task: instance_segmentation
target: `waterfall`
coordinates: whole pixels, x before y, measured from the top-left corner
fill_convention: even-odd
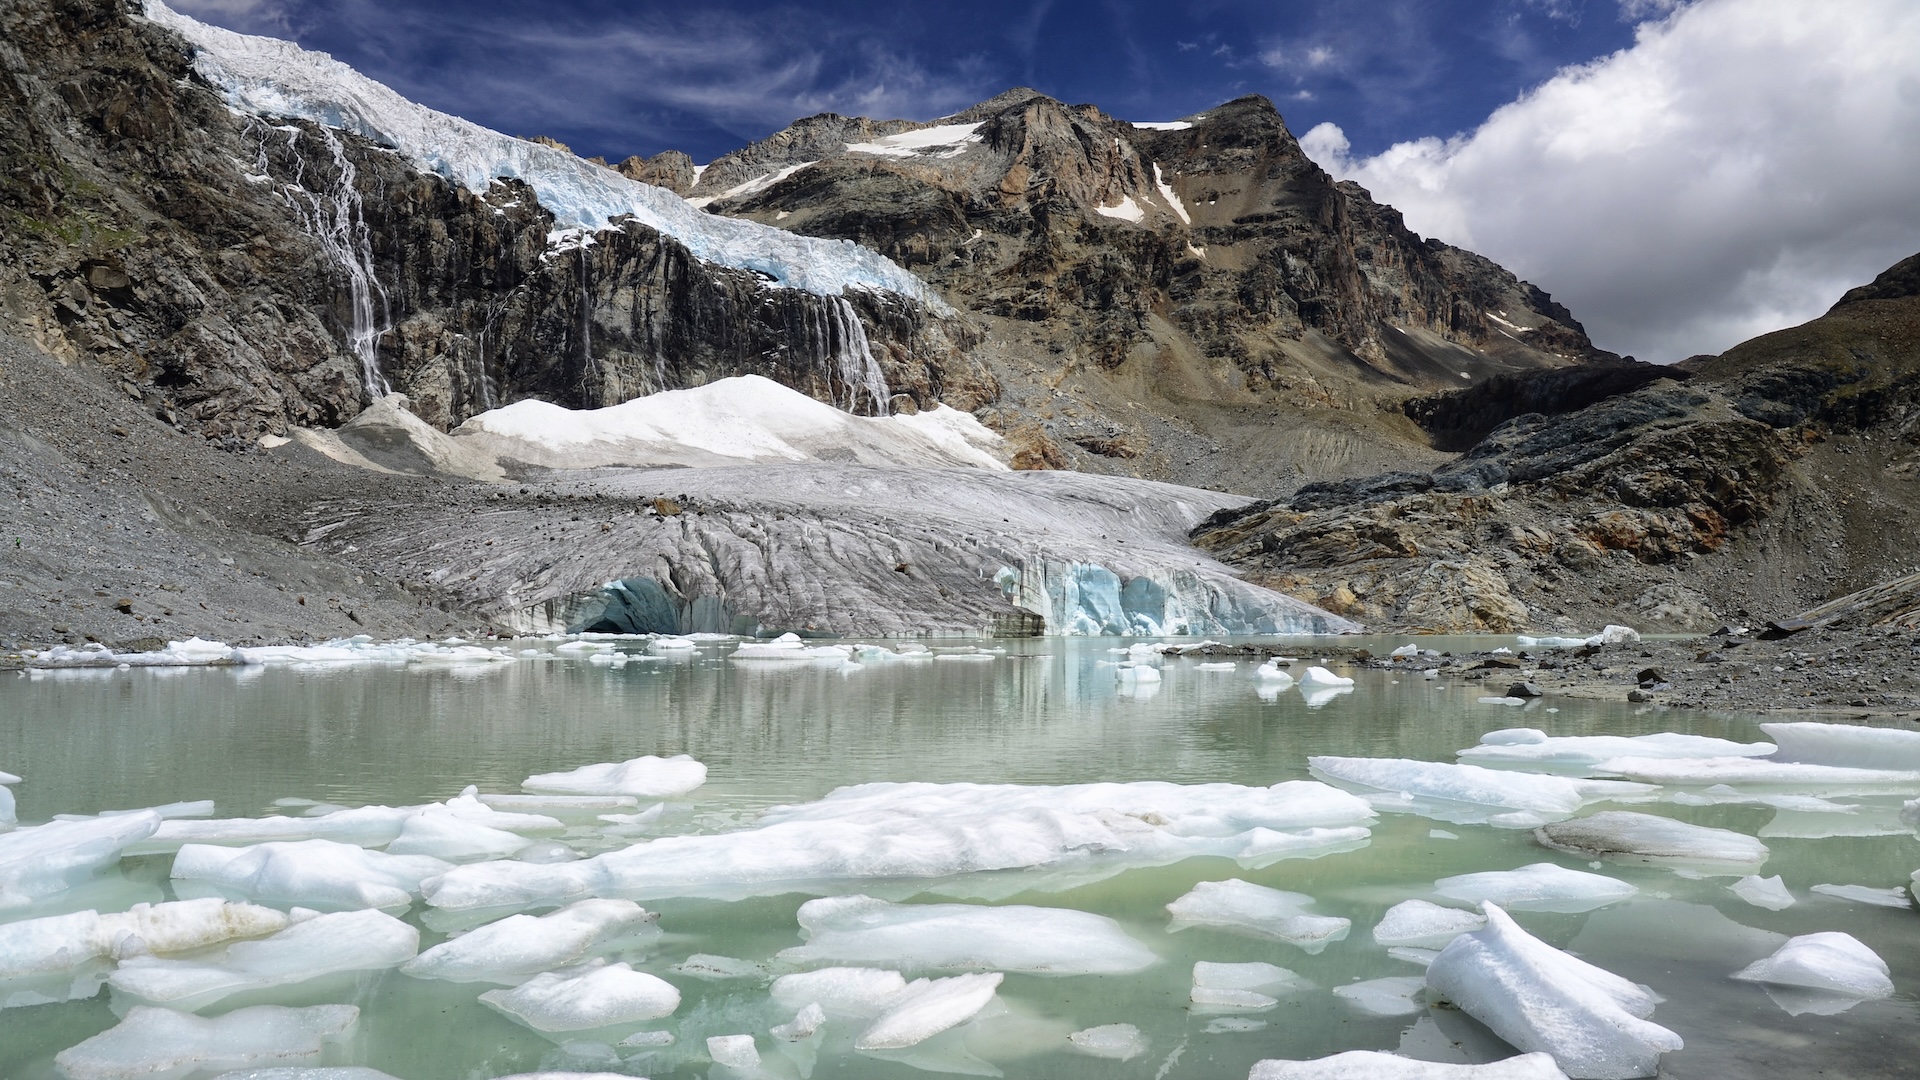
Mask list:
[[[858,412],[862,393],[870,401],[873,416],[886,416],[889,411],[891,392],[884,375],[872,354],[868,337],[852,305],[842,296],[827,297],[828,332],[824,337],[832,365],[829,382],[831,386],[836,379],[845,394],[844,403],[839,389],[832,390],[833,404],[850,412]]]
[[[315,129],[333,164],[333,178],[314,178],[326,190],[316,191],[306,187],[305,160],[297,150],[302,128],[290,125],[276,129],[287,133],[285,149],[293,164],[293,180],[280,186],[280,192],[299,219],[302,228],[347,276],[350,296],[349,346],[361,363],[364,388],[372,398],[384,397],[392,391],[379,366],[378,343],[390,326],[389,298],[374,272],[370,230],[366,222],[355,170],[333,128],[320,126]],[[267,137],[263,131],[257,165],[263,175],[268,174]]]

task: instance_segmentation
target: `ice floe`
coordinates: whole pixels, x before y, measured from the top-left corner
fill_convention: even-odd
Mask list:
[[[512,990],[494,990],[481,994],[478,1000],[535,1030],[548,1033],[592,1031],[642,1022],[673,1014],[682,1000],[676,987],[648,973],[635,971],[627,963],[614,963],[580,972],[550,972],[539,974]]]
[[[1157,955],[1130,936],[1111,918],[1071,909],[1022,906],[988,906],[957,904],[904,905],[859,895],[811,900],[801,906],[797,916],[808,943],[781,952],[782,961],[804,964],[832,961],[887,964],[914,970],[942,971],[980,969],[1049,975],[1121,974],[1139,971],[1157,962]]]
[[[1315,689],[1350,687],[1354,686],[1354,679],[1338,675],[1323,667],[1316,665],[1308,667],[1299,680],[1302,687]]]
[[[522,785],[528,792],[559,795],[631,796],[637,799],[664,798],[685,794],[705,784],[707,767],[686,754],[665,758],[649,755],[621,762],[586,765],[569,771],[539,774],[527,778]]]
[[[1904,909],[1912,907],[1907,890],[1900,887],[1876,887],[1852,884],[1839,884],[1823,883],[1813,885],[1810,891],[1844,900],[1876,906]]]
[[[585,899],[539,917],[520,913],[477,928],[429,948],[400,967],[403,973],[417,978],[516,985],[540,973],[576,964],[590,957],[611,955],[648,946],[659,937],[656,915],[625,899]]]
[[[159,814],[148,809],[137,812],[71,820],[61,820],[0,833],[0,911],[26,906],[59,893],[93,875],[98,870],[118,860],[124,849],[153,835],[163,822]]]
[[[1774,911],[1783,910],[1797,902],[1780,875],[1763,878],[1757,875],[1749,875],[1728,886],[1729,890],[1746,903]]]
[[[330,1045],[346,1042],[357,1025],[360,1010],[350,1005],[333,1004],[299,1008],[265,1005],[243,1008],[209,1019],[168,1009],[133,1006],[119,1024],[56,1055],[55,1063],[66,1080],[128,1080],[133,1077],[160,1080],[260,1066],[287,1066],[318,1061]]]
[[[1130,1060],[1146,1052],[1150,1043],[1135,1025],[1122,1023],[1097,1026],[1073,1032],[1068,1036],[1069,1042],[1077,1052],[1098,1058],[1121,1061]]]
[[[1149,782],[1049,786],[904,783],[874,783],[838,789],[819,801],[769,810],[756,827],[731,833],[664,837],[577,862],[553,865],[496,862],[463,866],[426,886],[430,904],[452,910],[523,907],[590,896],[731,898],[825,883],[870,879],[943,877],[987,871],[1033,870],[1062,875],[1067,885],[1116,873],[1130,866],[1160,865],[1200,855],[1239,857],[1251,850],[1271,852],[1283,842],[1270,833],[1292,833],[1302,844],[1325,843],[1324,851],[1347,850],[1359,841],[1374,815],[1364,800],[1318,782],[1288,781],[1265,788],[1225,784],[1185,785]],[[1026,880],[1021,887],[1041,887],[1045,881]]]
[[[1448,898],[1477,903],[1488,901],[1516,910],[1576,913],[1588,911],[1627,899],[1638,892],[1635,886],[1617,879],[1542,862],[1507,871],[1486,871],[1442,878],[1434,884],[1436,892]]]
[[[150,954],[191,951],[233,939],[269,934],[287,927],[288,917],[280,911],[248,904],[233,904],[214,898],[154,904],[142,903],[125,912],[102,914],[94,910],[0,924],[0,1009],[92,997],[105,979],[111,962]]]
[[[1650,1021],[1657,999],[1649,990],[1555,948],[1524,932],[1498,904],[1482,904],[1488,926],[1456,938],[1427,969],[1428,986],[1518,1049],[1548,1053],[1569,1077],[1611,1080],[1650,1076],[1657,1071],[1660,1054],[1683,1048],[1680,1036]]]
[[[1336,1055],[1307,1061],[1261,1060],[1252,1067],[1248,1080],[1568,1080],[1549,1054],[1532,1053],[1483,1064],[1462,1064],[1417,1060],[1377,1051],[1348,1051]]]
[[[1168,930],[1178,931],[1193,927],[1215,927],[1282,941],[1299,947],[1310,954],[1318,954],[1330,943],[1344,939],[1352,926],[1349,919],[1308,914],[1303,910],[1315,903],[1310,896],[1268,888],[1238,879],[1197,883],[1191,891],[1166,906],[1172,917]]]
[[[1827,1015],[1846,1010],[1859,1001],[1889,997],[1894,991],[1888,966],[1878,954],[1849,934],[1829,931],[1793,937],[1768,957],[1751,964],[1732,975],[1734,979],[1764,984],[1780,1006],[1797,1015],[1806,1012]],[[1775,989],[1812,992],[1802,995],[1778,993]]]
[[[784,1008],[797,1010],[816,1003],[828,1013],[836,1016],[871,1017],[881,1012],[907,987],[907,982],[898,971],[863,967],[830,967],[813,971],[788,974],[775,979],[770,990],[773,1000]]]
[[[1194,1005],[1215,1009],[1264,1011],[1277,1005],[1279,997],[1314,989],[1315,984],[1292,971],[1266,962],[1215,962],[1201,961],[1194,964],[1191,975],[1190,999]]]
[[[1920,731],[1808,722],[1761,723],[1760,728],[1779,745],[1774,760],[1865,769],[1920,771]]]
[[[419,930],[377,910],[365,910],[321,915],[297,922],[263,939],[232,944],[217,954],[178,959],[147,956],[126,958],[107,980],[117,993],[140,1002],[195,1012],[233,995],[295,985],[338,973],[386,970],[413,958],[418,948]]]
[[[1425,988],[1426,980],[1421,976],[1393,976],[1338,985],[1332,988],[1332,993],[1346,1001],[1354,1008],[1365,1014],[1379,1016],[1406,1016],[1424,1011],[1425,1005],[1417,998]]]
[[[184,845],[175,857],[171,873],[178,891],[197,884],[234,892],[257,900],[300,905],[326,910],[406,908],[419,891],[421,881],[454,869],[450,863],[425,855],[390,855],[328,840],[274,842],[239,848],[193,844]]]
[[[1837,766],[1781,761],[1765,758],[1735,757],[1692,759],[1664,759],[1630,757],[1610,759],[1593,765],[1593,773],[1661,785],[1729,785],[1748,784],[1818,790],[1866,786],[1912,787],[1920,784],[1920,771]]]
[[[1591,780],[1407,759],[1310,756],[1308,765],[1317,777],[1383,793],[1368,800],[1378,809],[1403,811],[1459,823],[1485,822],[1512,827],[1534,827],[1556,817],[1567,817],[1593,801],[1643,798],[1658,790],[1651,785],[1605,780]]]
[[[1545,846],[1593,858],[1689,867],[1715,873],[1736,874],[1758,869],[1771,855],[1767,846],[1752,837],[1728,830],[1694,825],[1669,818],[1630,811],[1607,811],[1542,826],[1535,831],[1536,838]]]
[[[855,1049],[866,1051],[900,1049],[916,1045],[975,1016],[992,1000],[1004,976],[998,972],[962,974],[948,978],[916,981],[908,985],[880,1016],[855,1040]]]
[[[1411,899],[1391,907],[1372,931],[1377,944],[1393,947],[1440,948],[1462,933],[1473,931],[1485,925],[1484,916],[1476,912],[1441,906],[1421,899]]]
[[[1583,769],[1614,758],[1685,759],[1764,756],[1775,752],[1773,743],[1744,744],[1723,739],[1675,733],[1660,733],[1638,736],[1550,736],[1538,729],[1520,728],[1490,732],[1482,736],[1480,744],[1460,751],[1457,757],[1472,764],[1515,765]]]

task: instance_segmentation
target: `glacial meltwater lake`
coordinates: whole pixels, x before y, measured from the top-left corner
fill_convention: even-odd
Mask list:
[[[419,979],[389,968],[231,995],[198,1010],[211,1017],[253,1004],[358,1006],[359,1021],[324,1061],[376,1068],[403,1080],[477,1080],[550,1068],[662,1077],[902,1077],[943,1073],[1034,1078],[1243,1078],[1255,1061],[1373,1048],[1436,1061],[1489,1061],[1514,1052],[1471,1018],[1416,993],[1424,968],[1374,940],[1386,910],[1413,897],[1471,910],[1435,891],[1439,878],[1546,862],[1632,884],[1634,895],[1581,913],[1512,910],[1528,932],[1658,993],[1653,1020],[1686,1040],[1660,1067],[1671,1077],[1912,1077],[1920,1067],[1920,912],[1815,893],[1814,884],[1902,887],[1920,862],[1920,844],[1897,814],[1920,790],[1803,787],[1721,791],[1667,784],[1648,800],[1581,808],[1640,811],[1759,837],[1771,851],[1760,875],[1780,875],[1798,902],[1778,912],[1748,903],[1727,888],[1743,874],[1584,858],[1543,847],[1522,820],[1379,797],[1365,842],[1164,860],[1090,846],[1063,868],[876,880],[851,876],[705,899],[659,887],[632,897],[659,916],[659,936],[616,957],[673,984],[682,1000],[670,1016],[582,1037],[537,1032],[477,1000],[503,984]],[[995,651],[859,664],[729,660],[730,642],[608,666],[537,640],[512,644],[539,654],[496,665],[307,665],[0,673],[0,771],[14,773],[20,823],[211,798],[218,818],[300,815],[305,804],[411,806],[478,792],[518,793],[527,776],[650,755],[690,755],[708,767],[706,784],[632,823],[572,815],[558,840],[587,856],[660,837],[750,830],[771,806],[811,803],[844,786],[874,782],[1047,785],[1151,781],[1259,786],[1310,779],[1310,754],[1451,762],[1490,730],[1528,726],[1555,735],[1681,733],[1761,743],[1760,718],[1557,698],[1518,707],[1479,703],[1489,685],[1357,669],[1352,690],[1311,699],[1297,687],[1262,693],[1251,661],[1204,671],[1198,657],[1165,656],[1157,683],[1117,677],[1113,650],[1136,638],[926,642]],[[897,904],[1029,905],[1105,915],[1146,959],[1123,974],[1006,973],[994,1000],[970,1020],[908,1048],[855,1049],[868,1020],[834,1014],[809,1037],[779,1038],[797,1011],[769,990],[775,976],[842,963],[939,978],[986,966],[921,964],[910,931],[887,938],[905,957],[779,958],[807,941],[796,916],[809,899],[859,893]],[[1728,978],[1791,936],[1833,929],[1856,936],[1891,965],[1895,996],[1794,1014],[1761,986]],[[1167,906],[1205,883],[1234,879],[1312,897],[1308,914],[1352,921],[1320,949],[1209,925],[1171,931]],[[131,1003],[109,987],[84,1000],[0,1008],[0,1078],[58,1077],[54,1055],[114,1026]],[[171,853],[130,855],[64,892],[0,912],[0,922],[175,899]],[[1198,961],[1277,964],[1305,981],[1233,1005],[1193,1003]],[[422,950],[482,920],[415,901],[400,917],[422,930]],[[759,1065],[714,1063],[708,1037],[750,1035]],[[1123,1023],[1139,1038],[1084,1039],[1127,1059],[1094,1056],[1068,1034]],[[1840,807],[1820,811],[1741,800],[1771,792],[1822,797]],[[1486,648],[1512,639],[1418,639],[1423,648]],[[1020,950],[1018,918],[997,928],[1001,956]],[[1314,641],[1293,641],[1295,675],[1317,660]],[[748,962],[702,971],[682,967],[694,955]],[[629,1034],[671,1032],[671,1045],[635,1045]],[[1150,813],[1115,828],[1164,825]],[[1032,844],[1060,843],[1034,823]]]

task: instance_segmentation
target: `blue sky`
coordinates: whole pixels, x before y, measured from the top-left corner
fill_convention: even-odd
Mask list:
[[[927,120],[1024,84],[1072,103],[1090,102],[1127,119],[1170,119],[1252,92],[1273,98],[1297,134],[1328,120],[1341,126],[1357,153],[1374,153],[1404,139],[1470,130],[1499,105],[1568,64],[1586,61],[1631,44],[1634,27],[1618,0],[1197,0],[1170,3],[1076,0],[879,5],[849,0],[745,1],[701,4],[564,0],[533,4],[471,0],[183,0],[173,6],[208,22],[286,37],[326,51],[424,103],[515,134],[549,134],[584,154],[614,158],[682,148],[702,162],[817,111]]]

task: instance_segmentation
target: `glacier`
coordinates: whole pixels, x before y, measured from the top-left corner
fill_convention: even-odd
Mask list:
[[[263,118],[291,118],[345,131],[398,151],[418,167],[483,195],[497,178],[526,181],[552,216],[555,240],[576,229],[590,233],[616,227],[615,219],[627,217],[678,241],[697,257],[715,265],[764,273],[782,286],[833,297],[852,289],[884,291],[909,297],[944,315],[953,312],[921,279],[879,254],[847,241],[807,237],[749,221],[710,215],[667,190],[635,181],[564,151],[518,139],[418,104],[328,55],[273,38],[241,34],[199,22],[155,0],[145,0],[146,19],[181,35],[195,48],[194,70],[220,91],[235,112]]]

